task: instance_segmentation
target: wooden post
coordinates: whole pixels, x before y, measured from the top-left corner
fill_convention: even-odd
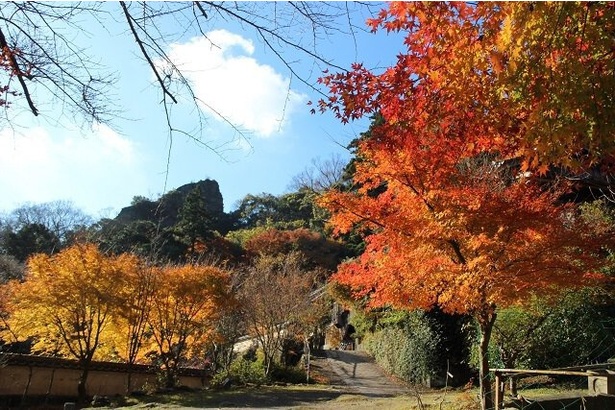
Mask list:
[[[502,405],[503,399],[503,393],[502,384],[501,373],[496,371],[495,374],[495,410],[500,410]]]
[[[306,359],[306,381],[309,385],[310,379],[310,370],[311,362],[310,364],[311,355],[311,351],[309,339],[306,335],[304,338],[304,350],[305,354],[304,356]]]

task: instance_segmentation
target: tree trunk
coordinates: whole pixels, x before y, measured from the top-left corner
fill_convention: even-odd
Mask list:
[[[175,378],[172,370],[171,369],[167,369],[167,371],[165,387],[170,389],[175,387]]]
[[[310,341],[309,341],[307,336],[305,336],[304,339],[304,348],[306,363],[305,370],[306,368],[306,381],[309,385],[310,379],[310,364],[311,366],[310,360],[311,350]]]
[[[514,398],[517,398],[518,393],[517,392],[517,378],[513,376],[511,376],[509,380],[510,395]]]
[[[493,409],[494,407],[491,384],[489,377],[489,365],[488,348],[494,323],[496,318],[496,313],[489,313],[479,318],[479,323],[481,335],[479,345],[479,368],[480,386],[481,408],[483,410]]]
[[[128,395],[131,393],[132,389],[132,379],[133,367],[133,363],[128,363],[127,383],[126,388],[126,394]]]
[[[169,362],[165,367],[165,387],[170,389],[175,387],[176,383],[175,370],[175,366],[172,366]]]
[[[271,365],[273,360],[273,357],[269,355],[265,354],[265,376],[268,377],[271,369]]]
[[[79,379],[77,388],[78,394],[78,403],[82,405],[86,402],[87,396],[86,384],[89,372],[89,363],[85,363],[83,368]]]
[[[502,354],[501,350],[500,356],[504,365],[504,368],[513,369],[516,367],[517,360],[518,356],[518,352],[506,354],[506,355]],[[517,398],[517,378],[513,376],[509,376],[509,382],[510,394],[513,398]]]

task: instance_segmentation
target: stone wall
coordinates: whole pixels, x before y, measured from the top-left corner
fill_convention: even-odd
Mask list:
[[[42,395],[59,396],[76,396],[78,382],[81,372],[76,362],[70,360],[17,355],[10,355],[10,359],[0,366],[0,396],[17,395],[22,395],[27,391],[28,396]],[[126,393],[129,372],[126,365],[118,363],[95,362],[88,375],[87,384],[87,394],[91,396],[96,395],[102,395],[107,396]],[[148,386],[156,386],[156,375],[154,370],[148,366],[137,366],[131,377],[131,391],[143,390]],[[203,388],[206,382],[205,372],[197,369],[184,369],[179,378],[179,385],[195,388]]]

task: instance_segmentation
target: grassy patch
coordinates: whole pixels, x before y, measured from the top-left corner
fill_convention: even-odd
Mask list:
[[[360,410],[377,409],[404,410],[425,409],[452,410],[471,410],[478,409],[475,391],[435,391],[423,392],[419,395],[413,394],[391,397],[372,397],[359,394],[349,394],[339,389],[321,385],[293,385],[291,386],[266,386],[233,388],[226,390],[206,390],[190,392],[178,392],[163,394],[158,394],[136,398],[127,398],[121,408],[175,408],[179,407],[190,408],[266,407],[293,407],[304,410],[313,409]]]

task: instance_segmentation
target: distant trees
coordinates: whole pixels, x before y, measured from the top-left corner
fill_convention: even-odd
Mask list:
[[[157,200],[139,198],[130,206],[123,209],[115,219],[103,219],[89,229],[88,236],[90,240],[100,243],[103,248],[116,253],[127,252],[134,252],[144,257],[161,262],[183,262],[188,259],[200,259],[204,251],[216,251],[223,254],[225,250],[219,250],[220,236],[225,233],[228,225],[227,216],[223,210],[222,198],[216,181],[205,180],[182,186],[163,195]]]
[[[85,214],[68,201],[55,201],[39,204],[26,204],[17,208],[4,217],[1,224],[0,237],[0,247],[8,254],[13,256],[23,263],[29,255],[40,252],[50,254],[58,251],[70,244],[74,236],[87,227],[93,222],[91,217]]]
[[[318,158],[311,161],[311,165],[292,179],[290,187],[296,191],[300,191],[307,190],[316,193],[321,193],[333,188],[342,181],[346,169],[347,163],[340,155],[335,155],[327,159],[323,160]]]
[[[23,228],[24,226],[38,224],[43,226],[59,239],[62,244],[67,244],[75,233],[93,223],[92,217],[86,214],[69,201],[58,200],[58,201],[47,202],[38,204],[25,204],[20,206],[11,212],[5,220],[5,224],[9,226],[13,230],[17,230]]]
[[[23,262],[32,254],[39,253],[51,254],[60,250],[61,246],[59,238],[46,227],[38,222],[24,225],[15,232],[5,232],[4,247],[7,253],[15,257],[18,261]]]
[[[248,253],[254,250],[245,248],[248,240],[271,229],[283,236],[288,236],[287,241],[293,241],[293,231],[306,233],[296,236],[299,242],[295,245],[287,244],[275,252],[290,250],[289,246],[299,247],[312,256],[322,259],[330,258],[326,268],[333,271],[336,258],[344,253],[341,244],[325,239],[323,210],[315,204],[315,193],[305,189],[276,196],[271,194],[247,195],[235,211],[225,214],[219,189],[216,181],[206,180],[185,185],[162,196],[155,201],[139,196],[115,218],[104,218],[94,223],[91,218],[72,206],[71,202],[59,201],[34,205],[23,205],[0,219],[0,251],[12,256],[21,261],[25,261],[29,255],[40,252],[51,254],[59,251],[76,240],[85,240],[99,244],[102,250],[117,254],[130,252],[152,261],[178,263],[188,260],[215,259],[235,264],[244,260]],[[326,242],[330,247],[321,255],[311,251],[321,246],[319,242]],[[311,235],[311,240],[302,240],[306,238]]]
[[[347,250],[342,243],[326,238],[323,234],[304,228],[289,230],[282,230],[270,228],[255,234],[244,243],[244,247],[249,254],[264,256],[286,255],[294,252],[302,256],[305,264],[308,268],[313,269],[319,268],[329,272],[335,271],[338,265],[348,254]]]
[[[315,221],[314,206],[315,208],[314,198],[306,191],[299,191],[276,196],[270,194],[248,195],[241,200],[234,214],[237,220],[237,228],[246,229],[263,226],[267,226],[284,229],[289,229],[305,227],[310,227],[315,224],[322,226],[323,221]]]

